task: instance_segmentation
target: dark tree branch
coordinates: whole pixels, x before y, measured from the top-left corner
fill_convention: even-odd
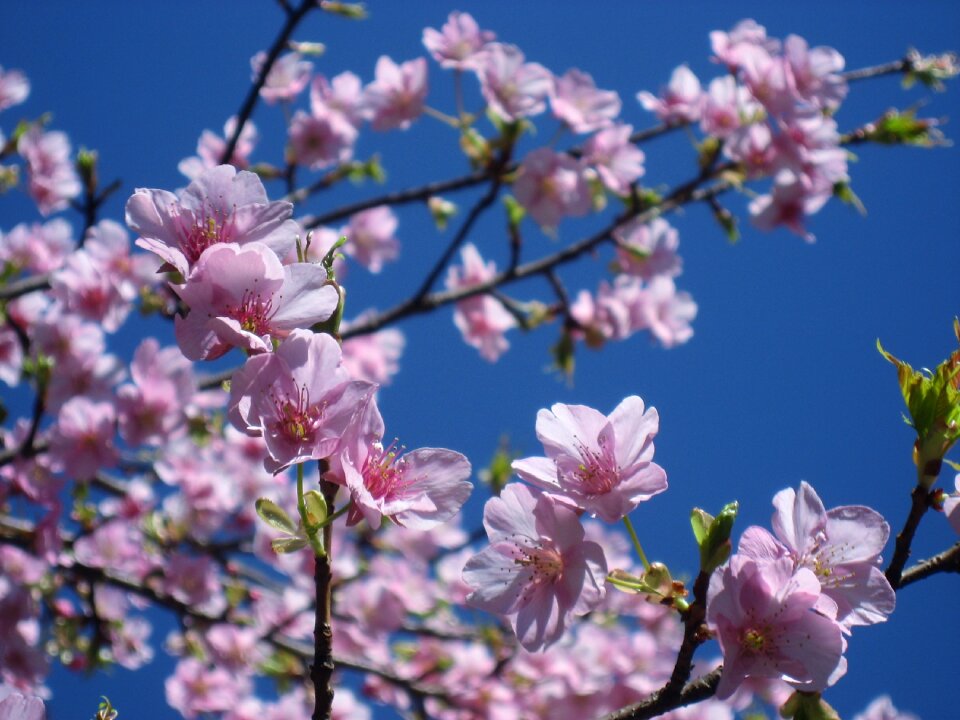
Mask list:
[[[920,562],[904,571],[901,576],[899,584],[901,588],[919,581],[938,573],[960,573],[960,541],[947,550],[931,558]]]
[[[709,673],[689,683],[678,692],[668,690],[668,686],[652,694],[650,698],[607,715],[601,720],[647,720],[677,708],[703,701],[714,695],[723,669],[719,667]]]
[[[296,27],[309,12],[317,7],[316,0],[302,0],[299,6],[292,10],[288,7],[284,7],[287,15],[285,23],[270,49],[261,67],[256,80],[251,87],[237,115],[236,125],[232,134],[228,139],[220,160],[221,164],[228,163],[234,152],[246,122],[250,119],[259,97],[260,92],[274,64],[288,42]]]
[[[896,537],[894,554],[885,572],[886,577],[895,590],[901,586],[901,578],[902,572],[910,555],[912,542],[920,522],[931,505],[931,493],[921,485],[916,485],[911,494],[911,507],[902,530]]]

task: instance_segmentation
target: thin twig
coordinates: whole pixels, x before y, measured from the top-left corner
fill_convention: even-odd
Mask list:
[[[938,573],[960,573],[960,541],[947,550],[931,558],[920,562],[904,571],[901,576],[899,584],[901,588]]]
[[[274,64],[288,42],[296,27],[308,12],[316,8],[317,4],[315,0],[302,0],[299,6],[291,12],[289,8],[285,8],[287,15],[286,22],[268,52],[255,81],[251,87],[238,113],[234,130],[228,140],[219,160],[221,164],[228,163],[235,150],[242,132],[246,123],[250,118],[258,100],[260,92]]]

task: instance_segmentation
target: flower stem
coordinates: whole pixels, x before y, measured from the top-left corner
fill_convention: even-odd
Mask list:
[[[649,570],[650,564],[641,545],[637,534],[629,517],[626,514],[623,519],[624,524],[631,538],[640,560],[645,570]]]
[[[321,524],[317,526],[318,530],[323,528],[333,523],[338,518],[345,514],[351,508],[351,504],[349,501],[348,503],[327,517]]]
[[[315,527],[311,528],[308,520],[303,488],[303,463],[297,463],[297,505],[302,525],[306,532],[310,544],[316,558],[322,558],[327,556],[321,539],[317,532],[319,528]]]

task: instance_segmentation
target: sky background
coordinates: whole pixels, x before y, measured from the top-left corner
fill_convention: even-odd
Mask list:
[[[954,347],[951,322],[960,311],[959,149],[860,147],[850,168],[853,188],[869,210],[865,218],[836,201],[810,220],[813,246],[784,230],[764,235],[742,222],[742,241],[731,246],[703,206],[669,217],[679,232],[685,272],[677,281],[700,305],[691,342],[665,351],[643,333],[597,352],[580,347],[572,385],[545,370],[559,327],[509,335],[511,350],[496,364],[487,363],[461,341],[448,309],[400,324],[408,340],[399,375],[379,398],[388,430],[409,447],[449,447],[464,452],[478,469],[488,461],[503,433],[522,456],[541,454],[533,428],[537,411],[556,402],[587,404],[608,414],[626,395],[637,394],[661,413],[656,459],[667,471],[671,488],[632,515],[648,555],[678,572],[695,570],[696,554],[686,518],[694,505],[714,511],[733,498],[741,502],[738,532],[752,524],[769,525],[773,493],[807,479],[829,507],[861,503],[881,511],[896,532],[904,520],[915,475],[895,371],[875,350],[875,340],[916,367],[937,365]],[[53,112],[52,127],[69,133],[73,144],[99,150],[101,179],[124,183],[102,216],[122,220],[122,205],[135,187],[182,188],[177,162],[193,153],[202,129],[221,131],[225,119],[237,111],[250,83],[249,57],[270,45],[283,19],[274,2],[5,2],[0,30],[0,65],[24,70],[34,85],[28,102],[0,115],[0,126],[8,136],[17,119]],[[639,129],[656,123],[635,100],[637,90],[658,90],[679,63],[687,63],[705,83],[720,72],[709,60],[708,32],[752,16],[777,38],[792,33],[842,52],[850,69],[896,60],[912,45],[925,53],[960,48],[960,4],[946,2],[800,3],[651,3],[507,2],[371,1],[368,21],[352,22],[317,13],[301,26],[294,39],[324,42],[327,52],[314,67],[329,77],[349,68],[368,82],[382,53],[399,62],[427,54],[420,41],[423,27],[441,27],[451,9],[461,9],[558,75],[573,67],[592,73],[598,87],[620,92],[623,119]],[[956,577],[936,577],[900,592],[892,622],[854,632],[848,651],[849,673],[826,697],[846,718],[886,691],[898,706],[931,719],[951,716],[953,695],[936,691],[955,678],[960,597]],[[175,716],[163,700],[163,680],[172,664],[160,648],[153,666],[134,675],[121,670],[81,683],[55,670],[49,716],[55,720],[92,715],[99,694],[109,695],[125,717],[150,720]],[[459,175],[468,169],[450,129],[425,117],[408,132],[362,133],[356,156],[381,152],[390,190]],[[374,278],[355,265],[347,275],[349,317],[367,307],[388,307],[407,296],[453,235],[436,231],[421,205],[399,211],[402,259]],[[856,83],[837,117],[841,132],[873,119],[889,107],[920,105],[922,115],[951,119],[943,129],[951,137],[960,118],[960,86],[938,95],[922,87],[903,92],[896,77]],[[646,186],[666,189],[695,172],[689,138],[677,133],[646,144]],[[543,236],[529,219],[523,227],[528,260],[601,227],[597,217],[561,225],[557,241]],[[279,108],[259,105],[254,116],[263,138],[252,159],[277,162],[284,142]],[[471,241],[502,265],[508,253],[499,206],[480,223]],[[917,535],[914,558],[927,557],[957,541],[942,515],[930,514]],[[607,254],[563,268],[560,274],[571,293],[596,287],[609,259]],[[383,192],[369,184],[339,188],[306,204],[314,214]],[[0,198],[0,230],[38,217],[15,192]],[[450,110],[452,76],[430,61],[431,105]],[[134,319],[116,352],[126,355],[153,328]],[[533,282],[507,288],[518,299],[550,298],[544,284]],[[468,523],[479,523],[483,496],[467,505]],[[723,198],[743,218],[748,197]],[[553,123],[544,117],[542,134],[522,147],[551,138]],[[475,193],[448,197],[466,207]],[[159,641],[169,624],[160,619],[153,637]],[[283,189],[267,185],[272,198]]]

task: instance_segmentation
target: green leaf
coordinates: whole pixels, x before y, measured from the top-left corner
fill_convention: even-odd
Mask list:
[[[711,572],[722,564],[728,558],[732,548],[730,537],[739,509],[739,504],[735,501],[724,506],[721,511],[711,522],[704,539],[700,546],[701,570]]]
[[[854,207],[861,216],[867,216],[867,211],[861,200],[853,191],[848,182],[839,182],[834,185],[833,192],[834,196],[843,202]]]
[[[519,226],[526,214],[525,208],[511,195],[505,195],[503,201],[507,211],[507,216],[509,225],[514,228]]]
[[[840,720],[838,713],[828,704],[822,698],[819,693],[795,691],[779,710],[781,717],[794,720]]]
[[[690,520],[692,529],[698,546],[702,544],[709,528],[714,519],[714,517],[702,509],[698,508],[694,508],[691,512]]]
[[[295,523],[291,519],[286,512],[270,499],[262,497],[256,500],[255,507],[256,511],[259,517],[270,526],[274,528],[291,534],[295,533],[297,528]]]
[[[359,20],[367,19],[368,15],[364,3],[360,2],[356,3],[340,2],[333,0],[322,0],[319,4],[321,9],[348,19]]]
[[[314,530],[322,525],[326,520],[329,514],[327,502],[323,495],[318,490],[310,490],[304,494],[304,503],[306,510],[306,522],[308,530]]]
[[[307,539],[300,537],[284,537],[282,538],[277,538],[271,541],[271,546],[274,551],[279,554],[285,554],[297,551],[307,546]]]

